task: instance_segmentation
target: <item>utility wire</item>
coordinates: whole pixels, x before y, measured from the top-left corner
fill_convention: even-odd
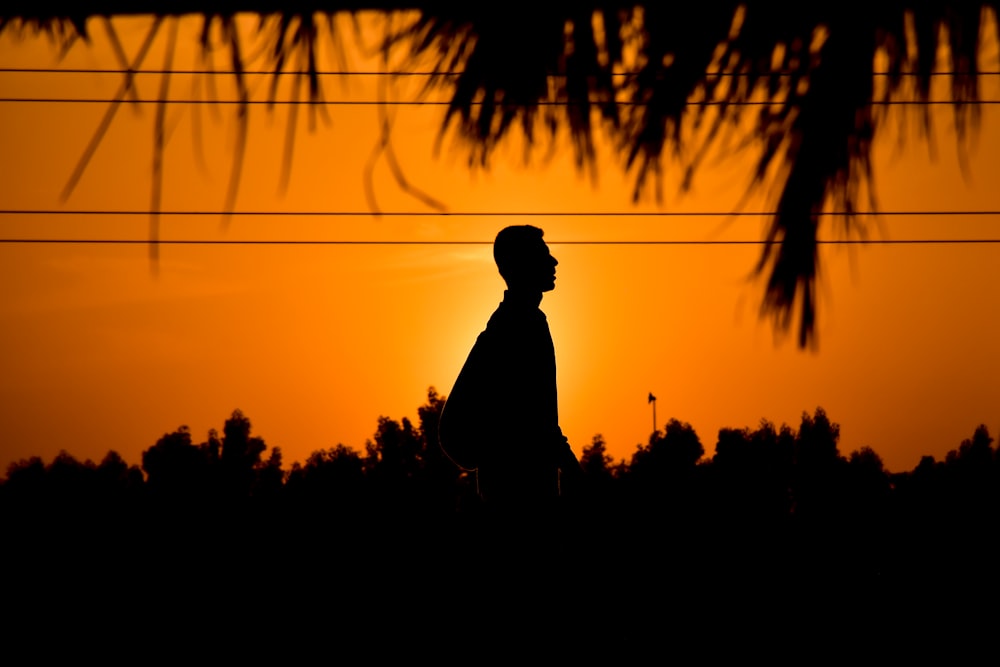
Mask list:
[[[273,75],[366,76],[414,77],[461,76],[466,72],[460,71],[354,71],[332,70],[311,72],[306,70],[226,70],[184,69],[169,70],[147,69],[59,68],[40,68],[0,67],[0,73],[39,74],[122,74],[151,75],[164,74],[187,75]],[[755,76],[792,76],[803,72],[779,71],[742,72],[706,71],[704,76],[714,76],[740,78]],[[964,71],[944,70],[927,73],[931,77],[946,76],[1000,76],[1000,70]],[[924,76],[924,73],[909,71],[895,72],[881,71],[872,71],[872,76]],[[613,78],[637,77],[640,73],[636,72],[623,73],[610,73]],[[567,74],[548,74],[552,77],[565,78]]]
[[[728,217],[770,217],[778,215],[779,211],[695,211],[691,212],[675,211],[650,212],[646,211],[404,211],[230,211],[206,210],[161,210],[154,213],[163,216],[203,216],[262,217],[266,216],[283,217],[466,217],[470,218],[517,217],[633,217],[646,218],[671,217],[675,218],[696,217],[723,218]],[[873,216],[878,217],[977,217],[1000,216],[1000,210],[935,210],[917,211],[891,210],[887,211],[832,211],[817,213],[817,217]],[[71,210],[49,209],[0,209],[0,216],[37,216],[41,215],[64,216],[147,216],[155,212],[147,209],[135,210]]]
[[[129,99],[128,104],[177,104],[204,105],[329,106],[451,106],[454,102],[443,100],[281,100],[228,100],[206,99]],[[48,98],[26,97],[2,97],[0,103],[61,104],[100,104],[121,103],[120,99],[98,98]],[[970,101],[936,100],[870,100],[870,105],[877,106],[1000,105],[1000,99]],[[685,101],[686,106],[769,106],[785,103],[782,101],[755,100],[727,101],[723,100]],[[621,107],[641,107],[649,105],[653,102],[636,102],[625,100],[588,100],[587,104],[598,105],[610,103]],[[584,102],[538,100],[530,104],[543,107],[561,107],[578,106]],[[472,101],[467,106],[483,106],[486,102]],[[489,102],[501,107],[503,103]]]
[[[224,239],[206,240],[190,239],[160,240],[138,239],[84,239],[0,238],[0,244],[158,245],[255,245],[268,246],[275,245],[288,246],[297,245],[320,246],[326,245],[347,246],[357,245],[380,246],[444,246],[493,245],[495,241],[465,241],[369,240],[285,240]],[[657,245],[694,246],[705,246],[778,245],[780,241],[742,240],[623,240],[545,241],[550,245],[611,246]],[[957,245],[1000,244],[1000,238],[956,239],[938,239],[866,239],[816,240],[818,245]]]
[[[1,244],[148,244],[193,245],[491,245],[493,241],[259,240],[224,239],[220,240],[78,239],[4,239]],[[392,217],[735,217],[768,217],[776,215],[774,211],[752,212],[716,212],[708,211],[686,212],[567,212],[434,212],[382,212],[377,215]],[[400,101],[240,100],[204,100],[168,99],[164,100],[131,100],[138,103],[153,104],[252,104],[256,105],[447,106],[449,101]],[[370,217],[376,214],[366,211],[156,211],[161,216],[221,216],[332,217]],[[141,70],[74,68],[0,68],[0,73],[50,74],[200,74],[213,75],[236,74],[230,70]],[[754,240],[719,241],[637,240],[633,241],[548,241],[558,245],[766,245],[773,242]],[[858,245],[989,244],[1000,243],[1000,239],[916,239],[882,240],[856,239],[852,240],[818,240],[817,244]],[[846,216],[998,216],[1000,211],[833,211],[817,214],[823,217]],[[87,210],[30,210],[0,209],[0,215],[58,215],[149,216],[153,211]],[[314,74],[329,76],[457,76],[463,72],[405,72],[323,71]],[[0,103],[112,103],[117,100],[88,98],[0,98]],[[890,100],[871,102],[876,105],[953,105],[951,100]],[[771,101],[701,101],[688,104],[713,106],[720,105],[749,106],[771,105]],[[247,70],[240,73],[247,75],[302,75],[310,72],[295,71]],[[1000,71],[963,72],[939,71],[930,76],[961,75],[1000,76]],[[873,72],[873,76],[918,76],[916,72]],[[706,76],[750,76],[752,73],[706,72]],[[570,102],[538,101],[539,106],[569,106]],[[976,103],[988,105],[1000,104],[1000,100],[981,100]],[[628,101],[613,101],[620,106],[642,106]],[[769,72],[765,74],[786,76],[792,72]],[[633,76],[633,74],[616,74],[612,76]]]

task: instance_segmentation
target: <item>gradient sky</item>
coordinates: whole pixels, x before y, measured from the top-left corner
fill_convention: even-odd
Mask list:
[[[161,218],[163,239],[490,241],[503,225],[529,223],[543,228],[559,264],[556,290],[542,300],[556,345],[562,426],[577,454],[599,432],[616,458],[628,457],[653,428],[647,393],[658,396],[658,427],[672,416],[693,424],[710,456],[720,426],[756,426],[762,418],[797,426],[802,413],[822,406],[841,427],[841,453],[871,445],[892,470],[912,469],[923,455],[943,456],[982,423],[1000,431],[999,244],[823,246],[817,351],[804,351],[757,316],[763,285],[751,276],[760,246],[560,245],[562,241],[761,239],[765,221],[757,218],[615,217],[614,211],[732,211],[747,192],[755,152],[722,145],[701,169],[690,192],[680,192],[677,164],[667,167],[663,201],[631,202],[632,177],[602,139],[596,180],[576,170],[564,135],[526,160],[518,139],[500,150],[489,169],[468,169],[466,155],[448,137],[436,152],[441,107],[394,107],[393,145],[408,179],[456,212],[607,212],[601,217],[235,217],[226,225],[219,215]],[[447,394],[473,342],[503,294],[487,245],[162,246],[155,271],[146,245],[0,245],[0,465],[36,454],[49,461],[60,449],[98,461],[111,448],[133,462],[164,433],[187,423],[199,442],[239,407],[252,420],[255,433],[284,451],[286,465],[339,442],[362,450],[380,415],[415,418],[430,385]],[[155,105],[123,106],[75,190],[64,203],[59,196],[108,105],[0,103],[0,209],[143,210],[149,209]],[[374,106],[329,106],[329,120],[310,132],[307,108],[300,111],[290,186],[279,188],[288,107],[253,107],[237,211],[370,211],[363,173],[378,139],[379,119]],[[877,194],[881,210],[1000,210],[1000,106],[986,105],[975,141],[959,149],[950,108],[933,106],[931,142],[922,138],[917,111],[894,108],[874,151]],[[163,209],[222,211],[236,133],[232,107],[201,107],[201,141],[195,140],[192,105],[168,105]],[[0,216],[2,238],[147,238],[148,216]],[[0,67],[116,68],[105,31],[94,21],[91,45],[78,44],[60,61],[52,43],[38,36],[0,34]],[[865,228],[873,239],[1000,238],[1000,217],[882,217]],[[118,75],[0,73],[2,97],[112,97],[121,82]],[[383,157],[375,163],[372,184],[383,211],[432,211],[396,184]],[[375,77],[326,78],[327,99],[372,100],[378,94]],[[174,68],[201,69],[191,20],[182,21]],[[151,21],[142,17],[114,22],[128,54],[136,52]],[[352,69],[376,70],[379,61],[363,57],[348,28],[345,56]],[[171,96],[189,100],[205,77],[173,75]],[[393,80],[388,95],[415,100],[419,81]],[[158,74],[138,77],[139,97],[155,100],[161,80]],[[164,35],[160,35],[143,67],[157,69],[164,64]],[[1000,76],[983,78],[982,97],[1000,101]],[[743,211],[768,210],[767,189],[747,198]],[[269,79],[252,76],[253,99],[266,99]],[[217,76],[218,96],[233,99],[232,82]],[[1000,70],[994,44],[980,65]],[[828,225],[825,238],[856,238]],[[320,67],[341,69],[331,54]]]

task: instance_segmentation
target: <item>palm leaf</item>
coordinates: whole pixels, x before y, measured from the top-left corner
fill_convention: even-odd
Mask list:
[[[594,133],[608,132],[634,179],[634,198],[660,187],[666,155],[687,156],[684,183],[694,178],[701,159],[727,127],[740,127],[746,116],[752,128],[744,149],[756,151],[755,186],[776,174],[779,188],[764,248],[756,269],[767,281],[761,314],[773,317],[779,328],[790,328],[797,315],[800,346],[814,341],[816,317],[815,290],[820,268],[816,242],[829,219],[840,219],[848,232],[865,232],[857,213],[862,192],[873,193],[871,158],[873,140],[885,122],[886,101],[929,101],[932,79],[942,66],[950,72],[950,95],[960,140],[979,122],[979,56],[985,39],[996,41],[998,1],[896,0],[853,2],[776,3],[765,0],[697,2],[626,2],[442,3],[427,1],[404,6],[381,3],[338,3],[282,5],[205,2],[197,5],[206,25],[221,17],[241,95],[245,62],[232,18],[238,10],[261,13],[260,31],[270,32],[275,80],[287,62],[304,63],[310,100],[324,99],[316,64],[317,14],[373,9],[401,13],[403,25],[379,45],[388,54],[403,48],[411,64],[431,62],[437,75],[428,78],[428,91],[445,91],[450,100],[441,122],[441,140],[450,131],[468,156],[470,166],[489,167],[491,155],[519,127],[531,151],[552,142],[560,128],[568,129],[578,168],[595,170]],[[177,13],[185,8],[137,1],[72,11],[59,1],[47,6],[16,2],[0,12],[0,29],[46,33],[65,48],[84,38],[87,17],[118,12]],[[246,134],[237,145],[227,207],[235,201]],[[294,114],[289,119],[286,177],[296,128]],[[682,131],[689,119],[697,127],[708,121],[707,131],[693,136]],[[377,150],[391,156],[387,120]],[[338,49],[343,36],[331,30],[326,37]],[[940,46],[949,54],[950,63],[938,63]],[[247,109],[244,103],[237,110],[245,129]],[[127,77],[117,104],[130,91]],[[930,121],[925,109],[922,122],[928,130]]]

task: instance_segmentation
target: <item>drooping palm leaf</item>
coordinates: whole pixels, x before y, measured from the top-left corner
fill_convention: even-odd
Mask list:
[[[429,79],[429,89],[446,91],[450,101],[442,120],[442,136],[451,128],[468,153],[470,165],[489,167],[491,153],[518,127],[533,148],[565,126],[580,168],[595,168],[594,133],[608,131],[634,178],[636,197],[649,188],[658,191],[666,155],[689,155],[684,179],[689,182],[701,158],[726,127],[751,127],[747,144],[756,150],[756,184],[775,174],[780,188],[758,269],[768,282],[761,312],[788,328],[797,314],[800,345],[814,340],[818,233],[831,219],[863,232],[857,216],[859,198],[872,191],[871,155],[873,140],[885,121],[886,101],[929,101],[932,78],[942,66],[951,76],[950,94],[960,139],[978,120],[980,50],[985,39],[996,41],[998,0],[888,0],[877,2],[776,3],[769,0],[629,3],[612,1],[511,3],[300,3],[295,6],[214,1],[188,6],[110,0],[79,10],[67,3],[18,4],[0,11],[0,29],[43,30],[66,46],[85,34],[86,17],[126,11],[162,14],[201,12],[207,25],[221,18],[242,98],[244,61],[233,17],[240,10],[275,16],[259,23],[273,44],[270,62],[277,78],[288,62],[304,64],[311,100],[323,99],[315,56],[317,12],[418,10],[402,16],[404,25],[382,41],[385,52],[405,50],[412,63],[432,63],[436,75]],[[234,202],[245,137],[238,144],[227,207]],[[682,131],[690,121],[709,130],[695,135]],[[951,62],[938,63],[939,47],[945,47]],[[294,114],[289,119],[289,141],[294,141]],[[247,106],[237,107],[245,129]],[[334,42],[342,38],[332,30],[327,37]],[[120,97],[130,91],[128,75]]]

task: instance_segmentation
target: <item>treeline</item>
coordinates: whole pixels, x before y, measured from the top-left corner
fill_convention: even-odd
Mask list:
[[[819,407],[813,415],[804,414],[797,429],[764,421],[755,429],[721,429],[710,457],[692,427],[673,418],[627,461],[613,461],[600,434],[581,452],[582,479],[565,480],[565,512],[590,515],[660,517],[678,523],[710,520],[744,526],[795,524],[883,526],[889,523],[976,521],[1000,516],[1000,455],[984,425],[940,462],[927,455],[912,472],[889,474],[877,452],[867,447],[844,456],[838,449],[839,429]],[[285,471],[280,449],[251,434],[251,421],[237,409],[225,423],[221,435],[213,429],[205,441],[197,444],[186,426],[165,435],[142,454],[141,469],[111,450],[100,463],[81,462],[64,451],[47,464],[37,457],[11,464],[0,490],[0,506],[7,520],[106,518],[147,513],[207,516],[215,512],[270,514],[318,513],[344,521],[363,521],[372,515],[430,519],[450,516],[471,517],[481,512],[473,475],[459,471],[437,446],[437,426],[445,398],[430,388],[426,403],[418,408],[418,424],[381,417],[363,453],[342,445],[317,451]],[[511,442],[511,457],[532,457]]]
[[[250,420],[238,410],[201,443],[184,427],[163,436],[132,466],[113,451],[97,464],[62,453],[48,464],[35,457],[12,464],[0,489],[0,524],[9,606],[31,628],[84,628],[88,636],[150,637],[150,646],[174,644],[187,650],[205,638],[254,651],[267,638],[300,636],[302,626],[323,650],[358,645],[405,651],[445,644],[474,656],[485,648],[548,641],[590,654],[599,649],[640,659],[669,650],[668,638],[689,643],[696,634],[752,633],[783,646],[818,636],[829,642],[847,612],[859,628],[881,628],[889,620],[920,625],[980,599],[984,583],[995,582],[993,537],[999,516],[1000,457],[985,426],[939,462],[928,456],[911,472],[889,474],[876,453],[866,448],[845,456],[838,450],[839,428],[822,409],[804,415],[797,429],[763,422],[755,429],[722,429],[710,456],[691,425],[672,419],[625,461],[613,462],[600,435],[582,450],[580,478],[568,481],[559,511],[536,517],[496,517],[478,502],[474,476],[457,470],[437,446],[437,424],[445,399],[431,389],[416,421],[381,418],[363,453],[338,444],[284,469],[280,450],[252,433]],[[286,623],[285,634],[274,632],[271,619]],[[512,444],[511,456],[532,457]]]
[[[141,466],[127,463],[118,452],[110,451],[99,463],[78,460],[64,450],[47,465],[39,456],[10,464],[0,491],[0,505],[7,516],[22,514],[79,515],[96,510],[195,514],[216,511],[270,512],[297,505],[335,516],[350,516],[373,511],[444,512],[453,510],[468,482],[436,446],[437,423],[445,398],[430,389],[427,404],[419,408],[419,424],[380,417],[374,438],[367,442],[363,453],[342,445],[313,452],[304,463],[296,462],[286,471],[280,447],[268,447],[264,439],[253,434],[250,419],[238,409],[226,420],[221,434],[212,428],[204,442],[196,443],[187,425],[164,435],[141,455]]]

